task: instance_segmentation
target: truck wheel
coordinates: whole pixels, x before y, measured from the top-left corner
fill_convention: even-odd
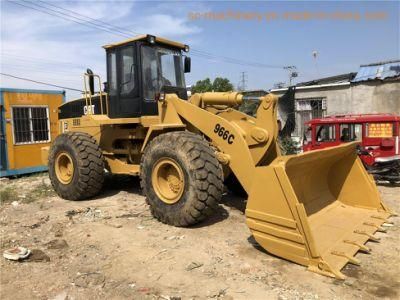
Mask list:
[[[223,190],[223,180],[222,169],[212,150],[207,142],[198,135],[188,132],[173,132],[160,135],[153,139],[146,148],[141,163],[141,186],[154,217],[166,224],[177,226],[187,226],[195,224],[203,220],[215,211],[221,198]]]
[[[53,187],[59,196],[65,199],[72,200],[82,200],[90,198],[98,194],[102,188],[104,180],[104,161],[101,150],[94,139],[88,134],[76,132],[60,134],[52,144],[49,155],[49,176]]]

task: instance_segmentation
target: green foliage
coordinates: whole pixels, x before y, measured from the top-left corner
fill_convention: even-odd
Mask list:
[[[283,155],[288,155],[295,154],[297,153],[298,147],[297,143],[290,137],[280,137],[278,140],[278,142],[280,146],[281,151]]]
[[[207,79],[197,81],[195,85],[192,86],[192,94],[197,93],[211,92],[213,89],[213,87],[210,79],[209,78],[205,78]]]
[[[259,106],[260,102],[259,101],[247,100],[244,99],[242,103],[239,107],[239,111],[251,116],[256,117],[257,110]],[[268,92],[261,90],[256,90],[254,91],[244,91],[243,94],[244,96],[255,97],[261,97],[265,96]]]
[[[242,112],[248,115],[255,117],[256,115],[257,110],[259,106],[259,103],[254,101],[248,101],[244,100],[238,109]]]
[[[212,87],[215,92],[222,92],[233,91],[233,86],[230,82],[229,79],[220,77],[216,77],[214,80]]]
[[[207,79],[197,81],[195,85],[192,86],[192,94],[196,93],[213,92],[211,91],[218,92],[222,92],[231,91],[234,89],[232,84],[230,83],[229,79],[220,77],[216,77],[212,83],[210,79],[211,78],[205,78]]]

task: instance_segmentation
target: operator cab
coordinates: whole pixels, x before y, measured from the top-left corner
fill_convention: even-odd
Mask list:
[[[111,118],[119,118],[134,117],[158,114],[157,100],[161,92],[175,93],[182,99],[187,99],[187,92],[185,82],[184,73],[190,72],[190,58],[182,54],[182,52],[188,52],[189,46],[150,35],[142,35],[119,43],[103,46],[106,50],[107,60],[107,79],[106,90],[109,100],[109,107],[108,116]]]

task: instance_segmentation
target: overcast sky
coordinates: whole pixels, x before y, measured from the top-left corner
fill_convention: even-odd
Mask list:
[[[275,83],[288,81],[288,73],[281,66],[295,65],[299,73],[298,82],[328,76],[357,71],[360,64],[400,58],[399,25],[400,1],[343,2],[311,1],[264,2],[212,1],[205,2],[187,1],[183,2],[175,1],[162,2],[150,1],[32,1],[22,1],[1,1],[1,72],[82,90],[82,74],[87,67],[100,74],[105,82],[105,55],[102,45],[122,40],[137,33],[148,33],[173,39],[189,45],[204,54],[192,51],[192,73],[188,75],[186,83],[191,84],[200,79],[219,76],[229,78],[236,87],[242,71],[247,72],[247,88],[252,89],[270,89]],[[73,17],[76,22],[62,19],[57,11],[62,11],[54,6],[48,6],[46,2],[119,27],[122,33],[108,27],[108,32],[92,27],[94,21],[88,18],[85,24]],[[53,89],[45,86],[1,76],[1,87]],[[311,20],[294,20],[294,13],[309,13]],[[80,95],[76,92],[66,91],[68,100]],[[228,63],[226,57],[240,59],[237,64]],[[63,10],[63,17],[67,14],[80,18],[85,18]],[[44,10],[56,17],[37,10]],[[317,50],[316,59],[311,55]]]

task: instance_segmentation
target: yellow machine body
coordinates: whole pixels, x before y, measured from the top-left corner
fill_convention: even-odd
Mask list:
[[[172,94],[165,95],[165,99],[159,103],[159,116],[119,119],[111,119],[104,115],[87,115],[77,119],[60,120],[60,131],[74,131],[90,133],[98,142],[106,160],[106,165],[111,173],[138,175],[140,170],[139,161],[146,144],[157,135],[168,131],[183,130],[193,131],[207,136],[216,150],[216,156],[222,164],[233,172],[249,195],[246,210],[246,222],[257,242],[265,249],[273,254],[303,265],[308,266],[309,270],[333,277],[345,278],[340,271],[346,263],[359,263],[354,256],[359,250],[368,251],[365,242],[374,239],[373,235],[392,213],[382,202],[374,182],[365,170],[356,152],[356,143],[352,143],[297,155],[282,156],[277,145],[278,130],[276,121],[277,97],[271,94],[261,98],[256,119],[229,107],[241,103],[242,95],[235,93],[206,93],[193,95],[187,102]],[[129,141],[130,148],[120,149],[113,148],[117,139]],[[228,106],[221,110],[215,110],[215,104]],[[125,127],[126,124],[135,124],[134,129]],[[225,133],[220,133],[221,127]]]
[[[330,148],[297,155],[282,156],[277,141],[278,134],[277,113],[277,97],[271,94],[258,98],[260,104],[255,117],[249,116],[234,108],[243,101],[243,96],[237,92],[193,94],[188,100],[181,99],[175,94],[162,94],[158,101],[158,115],[133,118],[110,118],[107,113],[95,114],[90,111],[82,117],[62,119],[59,122],[60,133],[71,132],[84,132],[93,137],[101,149],[105,162],[105,166],[110,173],[136,175],[140,174],[140,160],[149,142],[159,135],[170,131],[188,131],[204,136],[215,151],[215,156],[223,167],[225,176],[232,171],[248,195],[246,211],[246,222],[257,242],[270,253],[305,266],[310,270],[325,275],[343,279],[342,268],[348,262],[357,264],[358,260],[354,256],[359,250],[364,251],[370,250],[364,244],[369,240],[375,240],[374,232],[382,230],[381,226],[392,213],[382,202],[375,184],[371,176],[367,174],[356,152],[356,142]],[[48,148],[43,148],[43,160],[47,160]],[[91,98],[87,98],[87,107],[92,107]]]

